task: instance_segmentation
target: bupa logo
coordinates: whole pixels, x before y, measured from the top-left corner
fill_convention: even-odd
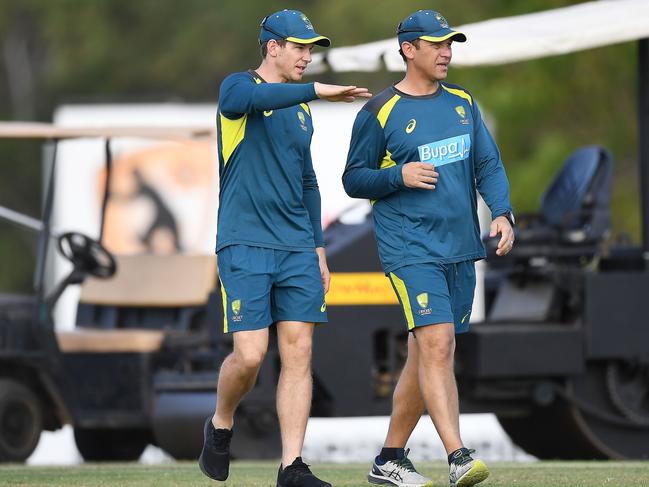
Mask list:
[[[447,164],[468,158],[471,148],[471,139],[469,134],[462,135],[441,140],[422,145],[418,147],[419,157],[419,161],[433,164],[438,167]]]

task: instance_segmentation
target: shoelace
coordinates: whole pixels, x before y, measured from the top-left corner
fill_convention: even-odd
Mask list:
[[[476,451],[473,449],[468,449],[461,457],[454,461],[455,464],[462,466],[469,462],[473,460],[474,459],[470,456]]]
[[[407,471],[412,472],[416,472],[416,470],[414,466],[410,460],[409,460],[408,456],[410,449],[407,449],[405,452],[404,457],[398,459],[393,462],[397,464],[397,465]]]
[[[213,430],[212,433],[212,444],[214,449],[218,451],[223,451],[228,449],[230,444],[231,438],[231,434],[220,432]]]
[[[291,475],[308,474],[312,474],[309,468],[311,466],[301,461],[291,464],[283,469]]]

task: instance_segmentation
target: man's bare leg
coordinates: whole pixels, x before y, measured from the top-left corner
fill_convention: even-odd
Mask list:
[[[455,332],[453,323],[444,323],[415,328],[416,344],[418,348],[419,370],[419,382],[426,407],[448,455],[463,446],[459,429],[459,403],[457,387],[454,372]]]
[[[389,448],[404,448],[411,434],[425,410],[425,406],[419,385],[418,366],[418,349],[413,334],[408,335],[408,355],[394,391],[391,417],[388,431],[384,447]]]
[[[218,380],[216,410],[212,422],[215,428],[233,429],[234,413],[239,403],[245,394],[251,390],[254,385],[258,372],[267,350],[269,332],[267,328],[262,330],[240,331],[233,334],[233,341],[234,347],[233,351],[224,361],[221,367]]]
[[[282,465],[285,467],[292,464],[296,457],[301,456],[306,427],[310,411],[312,391],[311,359],[314,324],[289,321],[284,321],[277,324],[278,344],[282,366],[277,391],[277,407],[282,439]]]

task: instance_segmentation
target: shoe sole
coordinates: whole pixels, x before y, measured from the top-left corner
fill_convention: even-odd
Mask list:
[[[368,474],[367,479],[369,483],[376,485],[390,485],[398,487],[433,487],[434,485],[432,480],[423,484],[413,484],[399,483],[396,481],[387,477],[383,477],[373,476],[372,474]]]
[[[475,460],[474,464],[469,471],[468,471],[456,482],[455,487],[470,487],[483,481],[488,477],[490,473],[486,465],[480,460]]]

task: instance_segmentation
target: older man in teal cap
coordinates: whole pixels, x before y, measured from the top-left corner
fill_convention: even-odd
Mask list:
[[[400,52],[406,64],[405,78],[377,95],[364,106],[355,120],[343,182],[349,196],[372,199],[376,236],[382,264],[391,281],[402,308],[408,332],[408,357],[394,392],[392,416],[384,447],[376,458],[367,479],[372,483],[402,487],[433,486],[432,481],[418,473],[407,456],[406,443],[422,414],[427,410],[447,452],[450,484],[454,487],[471,486],[485,479],[489,473],[485,463],[472,457],[473,450],[465,448],[460,435],[458,393],[453,370],[455,334],[468,331],[475,285],[474,261],[485,257],[485,250],[480,240],[476,191],[481,194],[492,213],[491,236],[500,235],[497,254],[502,256],[511,250],[513,243],[513,218],[509,196],[509,186],[498,150],[482,119],[475,98],[463,88],[446,82],[454,41],[466,42],[466,35],[451,29],[442,14],[429,10],[420,10],[408,16],[397,28]]]
[[[331,485],[317,478],[302,460],[301,454],[311,402],[312,382],[310,367],[314,324],[328,321],[324,296],[330,284],[320,218],[320,195],[311,159],[310,146],[313,130],[308,102],[318,98],[333,101],[351,102],[357,97],[369,97],[368,89],[317,83],[293,83],[301,80],[315,45],[329,47],[330,40],[316,32],[308,17],[296,10],[283,10],[263,18],[259,39],[263,61],[257,69],[232,74],[225,79],[220,88],[217,120],[220,190],[216,248],[224,309],[224,332],[233,334],[234,351],[223,361],[218,380],[216,412],[204,424],[204,444],[199,463],[203,473],[215,480],[225,480],[229,473],[229,447],[234,424],[234,413],[243,396],[252,389],[268,346],[270,325],[276,324],[281,364],[276,400],[282,439],[282,459],[277,478],[277,487],[326,487]]]

